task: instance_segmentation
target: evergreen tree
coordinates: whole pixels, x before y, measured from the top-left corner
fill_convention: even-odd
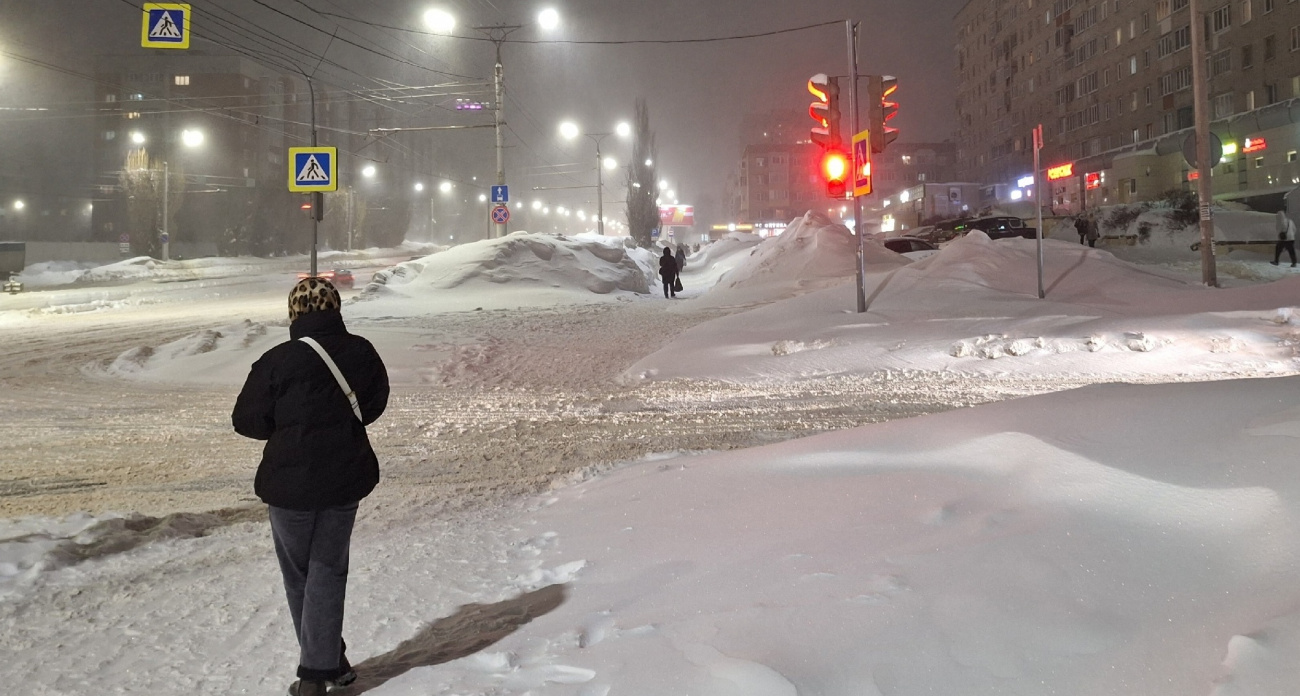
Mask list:
[[[644,99],[637,99],[636,104],[636,116],[632,160],[628,168],[627,191],[627,220],[631,236],[638,246],[649,249],[653,242],[651,232],[660,225],[657,201],[658,193],[656,170],[657,162],[654,133],[650,129],[648,107]]]

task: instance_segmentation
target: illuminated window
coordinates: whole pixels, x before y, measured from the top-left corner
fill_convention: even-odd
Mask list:
[[[178,86],[188,86],[190,83],[190,76],[186,75],[174,75],[174,84]]]
[[[125,118],[129,120],[139,119],[141,115],[140,112],[129,112],[125,114]]]

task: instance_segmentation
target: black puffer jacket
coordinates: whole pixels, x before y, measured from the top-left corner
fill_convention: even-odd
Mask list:
[[[372,491],[379,481],[378,462],[362,423],[357,420],[343,391],[322,358],[309,345],[295,339],[305,336],[315,339],[329,353],[357,395],[364,420],[367,425],[378,419],[386,407],[390,389],[386,369],[370,341],[347,332],[339,310],[324,310],[301,315],[290,326],[290,340],[267,351],[253,366],[231,414],[235,431],[244,436],[267,441],[255,480],[255,493],[268,505],[295,510],[318,510],[361,500]]]
[[[660,259],[659,267],[660,265],[659,273],[664,282],[672,282],[678,274],[678,269],[676,259],[669,253],[665,253]]]

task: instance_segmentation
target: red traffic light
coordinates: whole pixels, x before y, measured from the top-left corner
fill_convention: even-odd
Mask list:
[[[811,129],[811,141],[828,148],[838,147],[840,142],[840,115],[838,79],[820,73],[811,77],[808,82],[808,92],[818,99],[810,104],[809,113],[817,125]]]
[[[826,182],[828,196],[835,198],[844,198],[847,188],[846,183],[851,167],[848,157],[845,153],[837,150],[828,150],[823,157],[821,164],[822,174]]]

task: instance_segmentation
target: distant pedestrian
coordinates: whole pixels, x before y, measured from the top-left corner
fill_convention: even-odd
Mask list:
[[[678,273],[678,269],[676,260],[670,247],[665,246],[659,264],[660,268],[659,272],[662,281],[664,294],[665,298],[677,296],[674,288]]]
[[[1099,238],[1099,227],[1095,213],[1089,213],[1086,218],[1086,231],[1085,236],[1089,247],[1095,247],[1096,242]]]
[[[684,271],[686,260],[685,244],[678,244],[675,257],[677,265],[677,270],[679,274]]]
[[[324,696],[330,687],[349,684],[357,677],[346,657],[342,633],[351,535],[359,503],[379,482],[379,466],[365,429],[384,412],[390,391],[386,367],[370,342],[347,331],[340,313],[340,296],[332,284],[318,277],[299,280],[289,295],[290,340],[270,349],[254,363],[232,412],[233,427],[239,434],[266,442],[255,479],[255,493],[268,505],[272,535],[300,653],[297,678],[288,691],[293,696]]]
[[[1074,222],[1074,226],[1079,236],[1080,244],[1087,244],[1086,239],[1088,232],[1088,225],[1086,217],[1081,215],[1075,217]]]
[[[1291,267],[1297,267],[1297,260],[1295,248],[1296,230],[1296,225],[1287,215],[1285,210],[1280,210],[1276,216],[1276,230],[1278,234],[1278,240],[1275,246],[1275,255],[1271,265],[1279,265],[1282,250],[1286,250],[1291,261]]]

